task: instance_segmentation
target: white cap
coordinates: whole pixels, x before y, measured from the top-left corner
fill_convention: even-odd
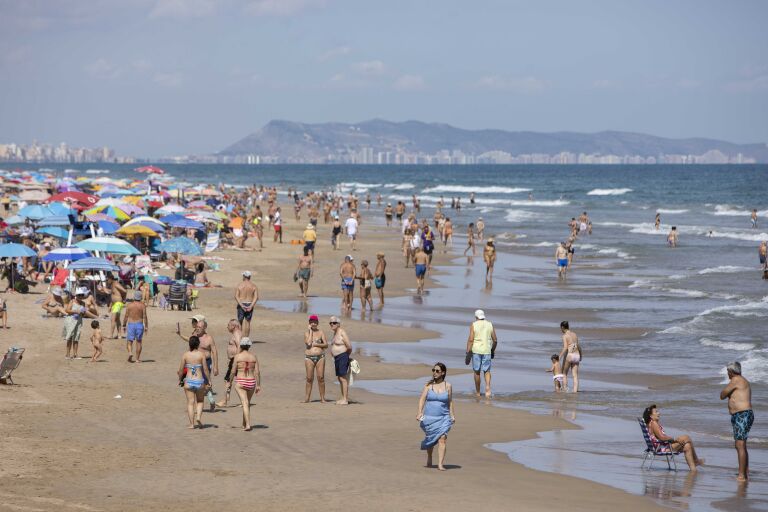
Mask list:
[[[88,293],[88,292],[87,288],[83,287],[78,287],[75,292],[75,295],[87,295]]]
[[[485,318],[485,314],[483,310],[479,309],[477,310],[476,310],[474,314],[475,318],[479,319],[480,320],[484,320]]]
[[[349,255],[346,255],[345,259],[346,259],[350,261],[354,261],[354,259],[352,255],[348,254]]]
[[[130,263],[132,261],[132,257],[130,256],[126,256],[123,258],[123,262],[126,263]]]
[[[244,337],[240,339],[239,344],[242,348],[242,346],[249,347],[252,345],[252,342],[249,337]]]
[[[249,278],[253,275],[252,274],[250,271],[246,270],[247,271],[243,271],[242,274],[243,277]]]

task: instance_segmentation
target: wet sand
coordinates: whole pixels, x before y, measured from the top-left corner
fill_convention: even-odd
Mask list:
[[[174,374],[186,345],[174,333],[177,321],[188,334],[190,313],[152,310],[141,364],[127,364],[123,340],[106,340],[104,362],[64,359],[60,319],[41,319],[38,301],[43,295],[9,296],[9,330],[0,333],[3,348],[12,344],[27,348],[22,365],[13,375],[17,385],[0,387],[0,425],[4,434],[0,500],[8,510],[178,510],[185,507],[231,506],[267,510],[416,510],[435,504],[442,510],[464,510],[480,506],[487,510],[551,510],[562,507],[565,495],[571,510],[660,509],[652,500],[584,480],[528,469],[483,446],[537,437],[536,432],[576,428],[565,420],[463,400],[456,403],[457,422],[448,438],[447,473],[423,467],[425,455],[418,449],[422,434],[415,419],[417,404],[413,398],[369,393],[355,385],[349,394],[355,403],[347,407],[319,403],[303,404],[304,368],[301,336],[306,326],[306,311],[276,312],[260,307],[255,311],[251,337],[262,342],[253,346],[263,368],[263,391],[253,399],[253,432],[240,430],[241,410],[234,406],[203,414],[204,430],[188,431],[184,397]],[[252,270],[263,300],[295,299],[298,289],[291,277],[300,246],[276,245],[265,239],[265,251],[224,251],[217,253],[224,271],[209,273],[210,280],[224,287],[202,290],[195,313],[207,316],[221,357],[225,361],[226,323],[234,314],[233,289],[245,269]],[[387,291],[392,296],[410,293],[415,281],[412,269],[402,269],[396,231],[364,224],[356,264],[365,255],[373,266],[378,249],[388,254]],[[436,336],[430,331],[345,319],[344,324],[353,342],[413,341]],[[347,250],[331,252],[325,235],[330,229],[321,224],[317,267],[309,294],[338,298],[338,266]],[[378,358],[359,355],[363,379],[427,379],[428,366],[382,363]],[[338,388],[329,363],[326,373],[329,400],[337,398]],[[79,355],[90,355],[90,328],[84,326]],[[287,222],[285,239],[298,238],[304,223]],[[223,399],[223,378],[220,374],[213,382]],[[435,263],[446,264],[449,257],[437,253]],[[328,335],[327,316],[321,317],[321,327]],[[356,296],[354,318],[361,314]]]

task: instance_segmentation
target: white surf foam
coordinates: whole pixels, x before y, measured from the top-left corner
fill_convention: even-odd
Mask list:
[[[603,196],[622,195],[633,191],[633,189],[629,188],[602,189],[598,189],[594,189],[588,192],[587,191],[587,195],[598,196]]]
[[[538,217],[537,213],[524,210],[507,210],[507,214],[505,218],[506,222],[521,222],[527,220],[533,219]]]
[[[756,346],[750,343],[725,342],[712,339],[708,338],[703,338],[699,341],[702,345],[707,346],[720,348],[724,350],[739,351],[743,352],[753,350]]]
[[[566,206],[570,204],[570,202],[566,200],[511,200],[507,203],[511,206],[530,206],[553,207]]]
[[[411,183],[401,183],[403,184],[398,184],[391,187],[395,190],[407,190],[414,189],[415,185]]]
[[[110,172],[110,170],[93,169],[90,169],[85,171],[86,174],[109,174]]]
[[[716,211],[710,213],[717,216],[740,216],[749,217],[751,214],[751,210],[745,209],[744,207],[725,204],[716,204],[714,210]],[[759,216],[763,217],[768,215],[768,210],[761,210],[757,212]]]
[[[684,209],[669,209],[659,208],[655,211],[660,214],[680,214],[688,212],[690,210]]]
[[[701,275],[719,273],[736,273],[741,272],[752,271],[753,269],[748,267],[725,265],[727,266],[710,267],[702,270],[697,273]]]
[[[605,249],[600,249],[596,252],[599,254],[610,255],[615,255],[620,258],[625,259],[633,259],[629,254],[616,248],[607,248]]]
[[[497,194],[512,194],[533,191],[529,188],[513,187],[485,186],[478,186],[474,187],[470,186],[452,185],[441,185],[433,187],[426,188],[421,192],[428,193],[432,192],[445,193],[470,193],[474,192],[476,194],[492,193]]]
[[[349,188],[377,188],[382,186],[382,184],[375,184],[377,183],[372,184],[368,183],[352,182],[343,182],[339,184],[340,187]]]
[[[764,296],[760,301],[755,301],[732,305],[726,305],[708,309],[696,315],[699,318],[718,313],[729,314],[733,316],[766,316],[768,313],[768,296]]]
[[[768,241],[768,233],[765,232],[761,233],[751,233],[740,231],[742,232],[732,232],[712,231],[711,237],[718,238],[725,238],[737,240],[751,241],[756,242]],[[709,231],[705,234],[709,235]]]

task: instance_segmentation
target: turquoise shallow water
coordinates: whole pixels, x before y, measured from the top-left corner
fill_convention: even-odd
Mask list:
[[[446,209],[461,234],[467,223],[483,216],[489,233],[495,235],[501,252],[492,289],[484,287],[482,261],[460,259],[437,279],[446,287],[421,297],[397,298],[367,320],[435,329],[441,337],[416,344],[364,345],[364,349],[392,361],[431,362],[443,360],[451,367],[461,365],[467,326],[474,308],[484,307],[501,332],[504,349],[496,360],[496,390],[504,404],[536,411],[563,410],[551,394],[551,379],[543,372],[550,354],[559,350],[559,320],[579,318],[572,328],[582,333],[584,393],[566,400],[567,410],[625,422],[628,447],[635,442],[632,421],[650,401],[662,405],[668,429],[691,432],[728,467],[734,464],[725,404],[716,397],[723,382],[723,366],[730,360],[742,360],[745,374],[753,383],[757,421],[752,433],[753,471],[762,478],[768,473],[768,424],[760,420],[768,402],[768,344],[764,335],[768,306],[768,282],[760,279],[756,245],[768,237],[768,166],[627,166],[617,167],[543,166],[365,167],[345,166],[165,166],[178,181],[291,186],[304,191],[330,189],[361,196],[382,194],[384,202],[402,200],[409,204],[412,193],[421,197],[424,217],[431,218],[439,198],[462,197],[462,211]],[[576,244],[575,264],[566,284],[556,281],[553,258],[555,244],[567,236],[567,220],[587,210],[594,224],[593,235],[582,237]],[[692,487],[707,490],[707,504],[734,496],[724,468],[715,479]],[[308,303],[273,303],[272,308],[338,314],[338,300],[313,299]],[[126,166],[102,166],[109,177],[141,177]],[[671,224],[680,230],[680,248],[668,249],[663,241]],[[611,463],[632,482],[634,466],[620,456]],[[749,211],[756,207],[760,213],[759,229],[750,228]],[[517,461],[532,464],[520,451],[504,448]],[[565,471],[543,458],[538,469]],[[644,486],[665,494],[665,483],[651,482]],[[756,483],[749,490],[761,500],[767,495]],[[652,229],[656,211],[662,216],[662,230]],[[586,423],[585,439],[572,442],[594,443]],[[78,166],[70,175],[82,174],[90,166]],[[407,383],[398,383],[395,390],[407,393]],[[636,493],[636,488],[617,481],[616,485]],[[363,215],[381,219],[380,209]],[[469,192],[476,192],[476,204],[469,204]],[[682,478],[670,493],[687,485]],[[634,385],[618,385],[630,376]],[[457,247],[465,242],[457,235]]]

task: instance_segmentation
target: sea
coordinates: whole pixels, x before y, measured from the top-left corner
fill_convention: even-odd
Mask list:
[[[393,362],[432,364],[439,359],[452,368],[462,368],[468,326],[476,308],[483,308],[497,329],[500,345],[494,364],[494,404],[565,418],[581,428],[543,433],[533,440],[488,446],[534,469],[578,476],[651,497],[675,508],[697,510],[768,510],[768,421],[763,421],[768,404],[768,280],[763,280],[758,258],[758,244],[768,238],[768,165],[644,166],[310,166],[168,165],[162,167],[179,182],[276,185],[281,190],[335,190],[374,198],[370,213],[361,202],[365,221],[383,222],[383,213],[375,198],[380,193],[384,203],[403,200],[410,209],[413,194],[421,199],[423,217],[431,219],[437,202],[442,199],[456,234],[453,248],[446,248],[452,264],[437,268],[435,275],[439,288],[389,301],[384,309],[365,316],[358,308],[351,314],[369,321],[430,329],[440,334],[422,342],[376,344],[354,339],[362,351]],[[730,361],[741,361],[744,375],[752,382],[756,421],[750,437],[752,480],[747,487],[734,484],[736,461],[726,403],[717,396],[726,381],[724,366]],[[651,471],[640,470],[644,445],[636,419],[650,403],[658,404],[667,433],[689,433],[707,464],[697,477],[691,477],[681,456],[677,473],[657,460]],[[561,349],[559,321],[568,320],[583,344],[580,394],[554,394],[548,358]],[[466,225],[483,217],[487,234],[496,238],[499,255],[492,285],[486,283],[481,250],[476,257],[464,256]],[[592,234],[579,236],[567,280],[558,280],[553,251],[568,236],[568,221],[586,211],[593,224]],[[98,170],[88,166],[47,166],[59,175],[144,179],[129,166],[100,164]],[[311,298],[309,302],[265,301],[266,305],[279,310],[339,314],[338,299]],[[416,395],[424,379],[413,381],[359,381],[375,392]],[[472,388],[471,378],[456,375],[453,385],[469,398]],[[673,225],[679,233],[679,247],[668,248],[665,237]],[[758,227],[751,227],[750,211],[758,209]],[[455,197],[461,197],[461,211],[448,208]],[[661,215],[661,229],[654,229],[655,214]],[[389,265],[401,265],[400,257],[392,255]]]

